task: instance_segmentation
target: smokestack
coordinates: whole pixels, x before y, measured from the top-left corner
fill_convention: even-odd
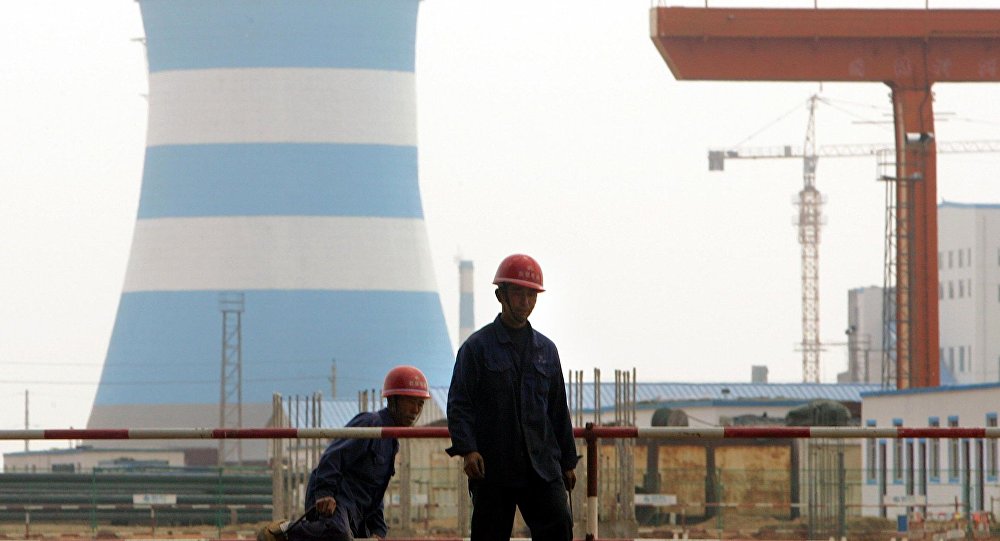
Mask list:
[[[757,384],[764,384],[768,383],[768,370],[767,366],[763,365],[752,365],[752,383]]]
[[[474,266],[472,260],[459,260],[459,267],[460,302],[459,309],[459,345],[463,344],[468,337],[475,331],[474,310],[474,287],[473,270]]]

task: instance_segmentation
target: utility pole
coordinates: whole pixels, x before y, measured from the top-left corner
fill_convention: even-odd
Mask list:
[[[24,420],[24,428],[26,431],[29,430],[29,391],[27,388],[25,391]],[[25,452],[29,452],[29,439],[24,439],[24,448]]]
[[[222,355],[221,362],[219,428],[242,428],[242,334],[241,325],[244,308],[244,294],[240,292],[226,292],[219,295],[219,305],[222,316]],[[218,466],[223,467],[228,461],[230,454],[235,454],[235,463],[242,466],[242,440],[236,439],[228,444],[226,439],[220,439],[218,446]]]
[[[331,360],[331,375],[329,380],[331,387],[331,399],[337,399],[337,362],[335,358]]]

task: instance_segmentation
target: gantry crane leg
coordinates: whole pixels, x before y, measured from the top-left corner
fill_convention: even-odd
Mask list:
[[[937,254],[936,142],[934,136],[933,97],[930,85],[913,88],[890,84],[894,112],[896,148],[896,303],[897,359],[896,382],[897,389],[935,386],[939,384],[939,357]]]
[[[936,192],[936,167],[931,86],[936,82],[1000,82],[1000,69],[996,51],[1000,45],[1000,10],[924,9],[765,9],[654,7],[651,12],[651,38],[676,79],[701,80],[882,82],[891,87],[895,114],[897,154],[897,310],[897,387],[936,387],[939,383]]]

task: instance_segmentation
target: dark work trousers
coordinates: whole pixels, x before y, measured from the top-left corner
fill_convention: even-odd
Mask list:
[[[527,524],[533,541],[572,541],[573,520],[568,503],[568,495],[561,478],[548,483],[535,475],[531,475],[527,485],[522,487],[506,487],[480,481],[469,483],[472,492],[473,506],[471,526],[471,541],[509,541],[512,531],[516,505]]]
[[[347,513],[339,505],[331,516],[320,517],[316,520],[304,520],[292,526],[286,533],[288,541],[353,541],[355,537]],[[358,537],[368,537],[368,535],[361,535]]]

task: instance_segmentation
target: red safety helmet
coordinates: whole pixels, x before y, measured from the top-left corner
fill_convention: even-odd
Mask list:
[[[403,365],[392,368],[385,377],[382,394],[383,397],[396,396],[411,396],[425,399],[430,398],[427,380],[423,373],[417,368],[413,366]]]
[[[543,287],[543,276],[541,268],[533,258],[527,255],[521,254],[514,254],[505,258],[500,264],[496,272],[493,284],[511,283],[533,289],[539,292],[545,291]]]

